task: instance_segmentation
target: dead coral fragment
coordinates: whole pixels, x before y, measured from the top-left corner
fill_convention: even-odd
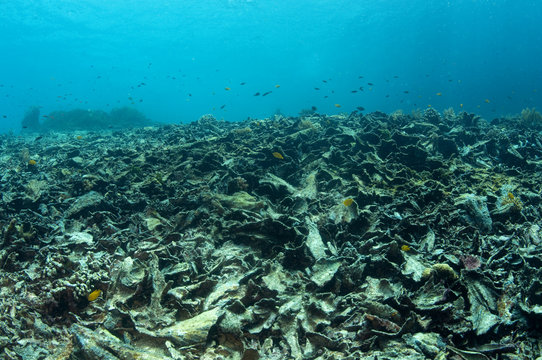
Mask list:
[[[365,319],[369,321],[374,329],[378,330],[392,333],[396,333],[401,329],[400,326],[389,320],[384,319],[374,315],[369,314],[365,314]]]
[[[466,270],[474,270],[478,269],[481,265],[480,259],[478,257],[471,255],[464,255],[466,256],[461,256],[460,258]]]
[[[5,232],[4,233],[4,246],[10,243],[16,238],[15,236],[18,232],[16,226],[17,222],[15,219],[11,219],[11,220]]]
[[[524,127],[531,128],[538,128],[542,126],[542,114],[541,114],[534,108],[526,108],[521,111],[521,117],[520,122]]]
[[[522,202],[513,195],[513,193],[509,192],[508,192],[506,196],[502,201],[503,206],[504,205],[511,204],[519,211],[521,211],[522,207]]]
[[[453,280],[458,278],[456,273],[448,264],[440,263],[436,263],[431,268],[427,268],[423,270],[422,277],[427,278],[432,275],[437,278],[447,280]]]

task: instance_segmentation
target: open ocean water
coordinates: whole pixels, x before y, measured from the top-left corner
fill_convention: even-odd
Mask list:
[[[319,113],[334,114],[363,108],[365,112],[402,110],[406,113],[431,106],[440,111],[450,107],[479,114],[487,119],[518,113],[526,107],[542,108],[542,30],[542,2],[521,0],[458,0],[450,1],[358,0],[354,1],[302,0],[185,0],[181,1],[69,0],[1,0],[0,10],[0,132],[19,131],[25,111],[32,106],[39,106],[42,116],[56,110],[88,109],[109,111],[127,105],[140,111],[153,121],[167,123],[191,122],[208,113],[229,121],[268,117],[274,114],[297,115],[301,110],[316,107]]]

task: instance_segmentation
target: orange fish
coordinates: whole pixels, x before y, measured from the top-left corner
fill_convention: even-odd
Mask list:
[[[226,92],[227,91],[231,90],[231,88],[229,87],[225,87]]]
[[[283,155],[278,152],[273,152],[272,154],[275,158],[283,160],[284,159]]]

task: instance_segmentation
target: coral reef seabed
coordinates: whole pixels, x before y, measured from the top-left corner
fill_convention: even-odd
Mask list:
[[[113,117],[129,123],[135,117],[144,126],[147,120],[128,109],[110,113],[56,113],[56,123],[36,124],[36,109],[28,112],[25,122],[29,127],[49,126],[49,131],[38,136],[28,131],[19,136],[0,135],[1,204],[0,211],[0,359],[386,359],[534,359],[542,353],[542,268],[541,219],[542,137],[539,114],[529,108],[520,115],[489,122],[473,114],[430,110],[416,114],[357,113],[328,116],[309,111],[298,117],[277,117],[232,123],[219,121],[209,114],[190,124],[140,127],[120,130],[59,129],[73,117],[102,122]]]

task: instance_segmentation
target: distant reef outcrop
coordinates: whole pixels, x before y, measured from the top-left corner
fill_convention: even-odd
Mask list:
[[[141,112],[133,108],[125,107],[113,109],[109,113],[102,110],[97,110],[77,109],[66,111],[55,111],[43,116],[40,123],[40,110],[38,106],[33,106],[27,110],[21,123],[23,131],[76,130],[91,130],[129,128],[150,125],[151,121]]]

